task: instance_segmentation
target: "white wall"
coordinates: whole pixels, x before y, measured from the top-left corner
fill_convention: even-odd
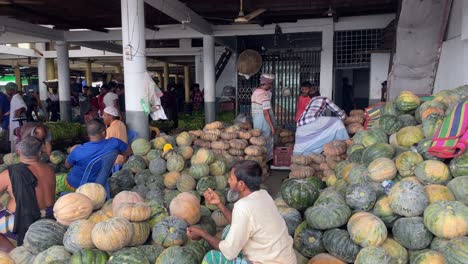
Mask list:
[[[237,81],[237,77],[236,62],[237,54],[233,53],[230,58],[224,70],[216,83],[216,96],[217,98],[221,97],[223,90],[224,86],[231,86],[236,87]],[[222,54],[225,50],[224,47],[216,47],[215,54],[215,62],[217,63]]]
[[[369,98],[370,104],[380,101],[381,97],[381,83],[387,80],[388,74],[390,57],[390,53],[371,53],[370,80],[370,85]]]

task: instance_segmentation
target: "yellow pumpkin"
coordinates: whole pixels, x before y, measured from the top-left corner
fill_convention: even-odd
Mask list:
[[[93,205],[91,200],[85,195],[80,193],[69,193],[59,198],[56,202],[53,209],[55,217],[59,223],[63,225],[68,226],[74,221],[88,218],[91,213],[93,209]]]
[[[366,212],[357,212],[348,220],[347,227],[351,239],[357,244],[363,247],[372,246],[378,246],[382,244],[387,238],[387,229],[384,223],[376,216],[370,213]]]
[[[148,220],[151,215],[151,209],[149,205],[143,202],[141,203],[123,203],[119,204],[116,208],[113,209],[114,215],[114,216],[118,217],[122,217],[130,221],[135,222],[139,222],[143,221]]]
[[[105,211],[99,210],[90,215],[88,219],[89,220],[94,223],[98,223],[112,218],[113,216],[112,210],[111,212],[111,216],[107,215]]]
[[[190,225],[193,225],[199,222],[201,216],[200,205],[200,201],[196,196],[191,193],[186,192],[182,192],[175,197],[171,202],[169,207],[170,215],[175,216],[184,220]]]
[[[369,164],[368,169],[369,174],[369,178],[376,182],[382,182],[386,180],[389,180],[395,177],[397,173],[397,169],[394,162],[390,159],[388,158],[382,157],[376,159]]]
[[[131,224],[133,229],[133,233],[132,238],[129,244],[129,246],[134,246],[143,245],[147,240],[150,234],[151,229],[150,225],[146,222],[132,222]]]
[[[430,184],[432,185],[426,185],[424,188],[426,195],[428,198],[430,204],[441,201],[454,201],[455,199],[454,195],[453,194],[447,186],[435,184]]]
[[[166,187],[166,188],[174,190],[176,187],[177,181],[178,181],[180,177],[180,173],[176,171],[172,171],[174,172],[169,172],[163,175],[164,177],[164,184]]]
[[[129,191],[122,191],[116,195],[112,201],[112,210],[122,203],[133,203],[144,202],[144,200],[138,193]]]
[[[99,249],[105,251],[116,251],[125,247],[131,242],[133,234],[133,228],[131,223],[127,219],[119,217],[116,217],[96,224],[92,231],[92,240],[95,246]]]
[[[314,256],[314,257],[309,260],[307,264],[343,264],[347,263],[343,261],[330,254],[326,253],[321,253]]]
[[[86,195],[91,201],[93,205],[93,209],[96,210],[102,207],[106,199],[107,194],[105,189],[101,184],[93,183],[86,183],[78,188],[77,190],[76,188],[76,193],[80,193]]]

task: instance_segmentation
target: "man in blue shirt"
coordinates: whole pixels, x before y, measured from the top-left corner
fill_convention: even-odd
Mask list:
[[[0,126],[2,131],[1,132],[3,135],[3,140],[2,145],[5,145],[6,148],[8,148],[8,143],[9,135],[8,137],[9,122],[10,102],[10,101],[8,97],[5,93],[1,92],[0,93]]]
[[[105,139],[106,135],[106,128],[103,122],[95,119],[87,122],[86,127],[89,138],[89,142],[82,145],[76,146],[67,158],[65,162],[65,167],[73,169],[66,175],[57,175],[57,185],[56,191],[57,193],[74,191],[75,189],[79,187],[85,170],[90,162],[95,158],[103,154],[113,150],[118,150],[120,154],[127,155],[130,153],[130,149],[127,144],[119,139],[113,138]],[[96,171],[92,171],[88,179],[88,182],[94,182],[98,173],[99,168],[96,168]]]

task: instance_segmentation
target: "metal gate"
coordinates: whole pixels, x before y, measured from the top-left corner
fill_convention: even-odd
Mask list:
[[[276,77],[272,91],[273,93],[272,103],[276,119],[276,122],[279,127],[283,127],[295,130],[295,121],[296,105],[297,99],[300,94],[300,83],[304,81],[309,81],[314,85],[319,86],[320,74],[320,49],[308,49],[304,50],[296,49],[294,50],[270,50],[262,54],[263,62],[263,66],[259,73],[253,76],[248,80],[242,77],[238,77],[238,100],[240,108],[240,112],[245,114],[250,115],[251,96],[252,92],[259,84],[260,73],[273,73]],[[291,96],[283,96],[282,89],[286,88],[290,88]]]

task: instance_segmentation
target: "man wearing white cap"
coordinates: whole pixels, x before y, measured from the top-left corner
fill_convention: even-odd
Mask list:
[[[106,132],[106,140],[112,137],[117,138],[121,140],[126,143],[128,143],[127,130],[126,126],[123,122],[119,120],[119,112],[117,108],[113,106],[107,106],[104,110],[103,116],[102,116],[104,123],[107,127]],[[119,155],[116,160],[114,164],[123,164],[125,161],[125,156]]]

